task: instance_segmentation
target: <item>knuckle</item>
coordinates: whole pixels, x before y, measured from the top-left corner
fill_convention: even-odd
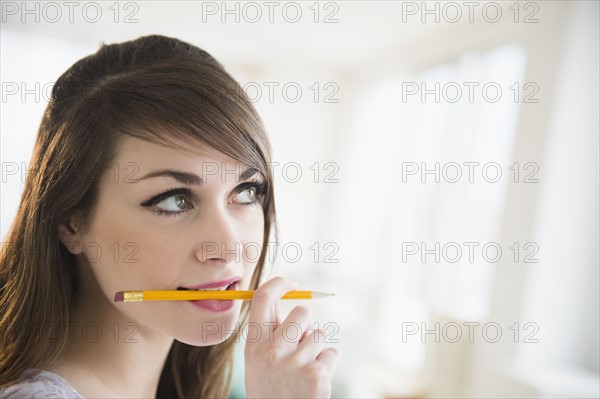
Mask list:
[[[304,365],[302,360],[301,356],[295,355],[288,357],[287,363],[291,368],[296,369],[297,369],[303,366]]]
[[[280,362],[283,353],[282,348],[281,346],[275,343],[270,345],[264,350],[264,357],[267,364],[272,366],[275,365]]]
[[[328,349],[332,354],[334,356],[337,358],[341,357],[340,356],[340,354],[338,350],[332,347],[328,348]]]
[[[253,302],[259,300],[257,301],[263,300],[267,300],[271,298],[271,296],[268,290],[261,287],[254,292],[253,297]]]
[[[315,341],[320,342],[324,342],[325,339],[327,335],[326,331],[322,329],[318,329],[313,332],[313,334],[316,336]]]
[[[312,312],[308,307],[300,305],[301,306],[296,306],[294,309],[294,311],[297,316],[301,316],[309,318],[312,316]]]
[[[321,385],[326,378],[326,370],[322,365],[317,362],[313,362],[313,363],[307,366],[305,375],[309,384],[314,385]]]
[[[285,278],[280,276],[276,276],[272,278],[271,281],[275,282],[279,284],[279,283],[283,283],[285,280]]]

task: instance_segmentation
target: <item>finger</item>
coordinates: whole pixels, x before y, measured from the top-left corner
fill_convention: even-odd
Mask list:
[[[336,369],[340,356],[338,351],[334,348],[330,347],[321,352],[317,357],[316,360],[317,361],[324,365],[325,368],[332,372]]]
[[[307,330],[311,320],[311,313],[310,309],[304,306],[295,306],[284,321],[279,325],[275,331],[275,340],[280,342],[289,344],[294,348],[305,334],[303,333]]]
[[[325,341],[326,333],[323,329],[318,329],[312,331],[302,340],[298,346],[298,354],[306,361],[314,361],[319,355],[322,351],[325,344],[324,339]]]
[[[275,323],[276,323],[274,327],[275,328],[280,324],[282,319],[281,312],[279,306],[279,301],[275,301],[274,306]]]
[[[249,322],[257,323],[261,328],[270,324],[267,323],[275,323],[279,321],[276,306],[277,302],[285,293],[296,289],[297,283],[289,279],[281,277],[276,277],[271,279],[257,289],[254,293],[249,312]]]

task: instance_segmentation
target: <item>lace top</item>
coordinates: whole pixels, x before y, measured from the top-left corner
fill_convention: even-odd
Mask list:
[[[0,399],[35,399],[39,398],[48,399],[85,399],[82,395],[77,392],[67,381],[57,374],[44,370],[39,370],[39,374],[34,375],[19,383],[5,388],[0,388]]]

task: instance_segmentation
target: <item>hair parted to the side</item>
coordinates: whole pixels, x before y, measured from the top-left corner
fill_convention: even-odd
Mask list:
[[[58,239],[58,225],[67,221],[76,211],[82,214],[84,223],[95,205],[99,179],[115,159],[120,138],[127,135],[166,145],[175,145],[172,139],[182,139],[203,144],[258,170],[264,177],[267,188],[262,204],[265,223],[263,249],[249,288],[256,290],[264,267],[271,228],[275,226],[275,213],[270,145],[259,116],[239,85],[212,56],[197,47],[173,38],[153,35],[122,43],[101,46],[97,52],[76,62],[55,83],[50,100],[42,119],[17,215],[2,246],[0,260],[0,387],[8,386],[27,377],[26,370],[44,367],[58,357],[68,345],[68,328],[55,329],[51,340],[42,333],[49,325],[69,326],[73,318],[72,310],[78,299],[78,274],[74,257]],[[159,384],[157,397],[174,398],[227,397],[230,389],[233,348],[240,329],[238,324],[238,331],[222,344],[206,347],[194,347],[175,341],[169,353]],[[241,321],[247,318],[249,306],[244,302]]]

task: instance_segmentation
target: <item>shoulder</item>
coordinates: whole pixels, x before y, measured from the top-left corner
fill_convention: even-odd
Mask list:
[[[0,388],[0,399],[31,399],[35,398],[54,399],[86,399],[81,395],[65,380],[57,374],[43,370],[36,370],[37,373],[21,382],[17,384],[4,388]]]

